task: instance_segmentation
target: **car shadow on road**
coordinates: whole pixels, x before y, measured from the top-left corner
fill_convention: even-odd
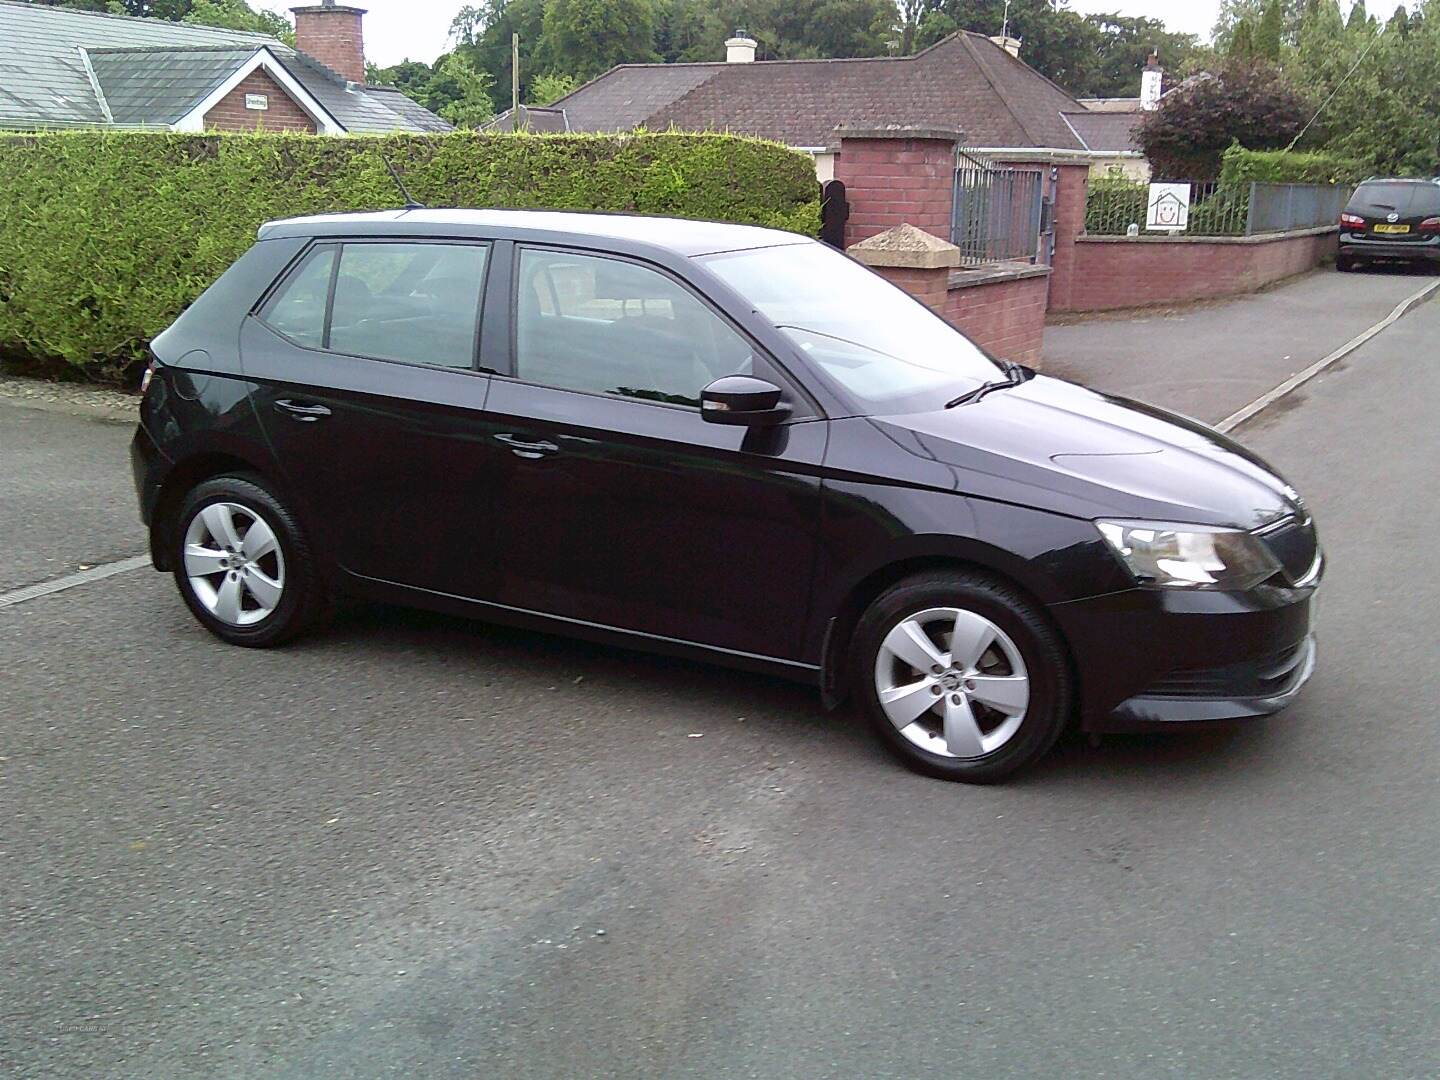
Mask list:
[[[418,610],[375,604],[347,605],[327,633],[309,640],[343,652],[350,642],[391,651],[442,655],[460,665],[482,662],[492,676],[544,683],[563,670],[565,679],[633,697],[638,705],[661,714],[671,713],[676,730],[693,728],[695,715],[702,713],[712,734],[718,725],[805,754],[825,754],[831,767],[843,760],[880,769],[900,768],[872,735],[865,717],[852,705],[827,713],[812,687],[779,678],[678,658]],[[1106,735],[1096,747],[1076,728],[1069,729],[1042,762],[1006,783],[1011,789],[1095,783],[1097,787],[1205,784],[1216,776],[1245,770],[1274,756],[1265,751],[1270,729],[1268,721],[1256,720],[1150,734]]]

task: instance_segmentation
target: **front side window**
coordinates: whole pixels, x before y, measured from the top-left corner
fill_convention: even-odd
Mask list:
[[[821,243],[799,243],[706,256],[702,261],[796,343],[818,370],[830,378],[866,412],[885,414],[935,409],[955,396],[1002,375],[998,367],[977,346],[923,304],[849,258]]]
[[[751,372],[752,352],[749,343],[691,293],[663,273],[619,259],[539,249],[523,249],[520,256],[516,326],[516,377],[551,387],[698,407],[702,387],[723,376]]]
[[[488,245],[472,244],[356,242],[317,247],[270,302],[262,316],[269,325],[301,344],[359,356],[420,364],[467,368],[473,364]]]

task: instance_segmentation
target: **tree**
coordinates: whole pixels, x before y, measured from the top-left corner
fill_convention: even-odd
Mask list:
[[[531,80],[526,103],[536,106],[547,106],[572,93],[580,83],[573,77],[563,74],[546,74]]]
[[[1259,53],[1252,25],[1248,19],[1241,19],[1235,26],[1230,38],[1226,55],[1233,60],[1239,62],[1252,62],[1257,59]]]
[[[457,127],[466,128],[477,128],[494,117],[495,111],[490,95],[491,78],[488,73],[477,71],[467,56],[457,51],[447,55],[441,64],[440,73],[454,81],[459,86],[459,94],[456,99],[440,108],[439,115]]]
[[[1223,152],[1235,141],[1250,149],[1271,149],[1286,146],[1301,130],[1313,112],[1306,99],[1286,79],[1278,67],[1262,62],[1231,61],[1218,71],[1189,80],[1163,98],[1160,108],[1145,115],[1136,136],[1158,179],[1208,181],[1218,176]]]
[[[194,0],[191,9],[183,17],[183,22],[268,34],[294,46],[294,32],[289,20],[273,12],[253,10],[244,0]]]
[[[1083,62],[1074,66],[1079,77],[1066,86],[1078,97],[1133,97],[1139,94],[1142,73],[1150,53],[1157,52],[1166,71],[1176,72],[1185,68],[1201,51],[1195,35],[1168,32],[1159,19],[1113,15],[1091,15],[1084,20],[1098,31],[1093,49]]]
[[[1282,0],[1266,0],[1254,37],[1255,51],[1259,57],[1275,62],[1279,62],[1285,31],[1285,13],[1282,6]]]
[[[653,49],[655,12],[650,0],[550,0],[544,5],[541,47],[555,66],[585,79],[599,74],[618,64],[659,59]]]
[[[510,103],[512,52],[512,34],[518,34],[522,98],[531,79],[553,68],[543,51],[543,32],[544,0],[486,0],[479,5],[462,8],[451,23],[451,35],[457,50],[466,54],[477,69],[492,76],[491,98],[497,109],[507,108]]]
[[[1368,13],[1365,0],[1354,0],[1346,25],[1346,30],[1366,30],[1373,29],[1373,23]]]

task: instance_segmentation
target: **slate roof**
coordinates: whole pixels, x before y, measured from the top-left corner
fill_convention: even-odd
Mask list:
[[[559,108],[521,105],[519,109],[520,115],[520,126],[528,131],[542,133],[565,133],[570,130],[565,111]],[[511,109],[507,109],[482,126],[482,130],[489,132],[507,132],[511,130]]]
[[[959,127],[971,147],[1037,147],[1078,150],[1086,148],[1060,113],[1084,110],[1074,98],[982,35],[962,31],[911,57],[653,65],[620,65],[552,105],[565,111],[572,131],[623,131],[642,125],[651,129],[722,130],[771,138],[796,147],[820,148],[833,144],[835,127],[898,125]]]
[[[151,19],[141,19],[7,0],[0,2],[0,128],[124,126],[164,127],[179,119],[260,49],[267,48],[275,59],[348,133],[449,130],[449,125],[414,103],[395,104],[396,92],[387,88],[348,87],[342,76],[310,57],[262,34]]]
[[[1140,111],[1130,112],[1108,111],[1068,111],[1063,115],[1090,150],[1105,152],[1142,152],[1135,135],[1146,114]]]

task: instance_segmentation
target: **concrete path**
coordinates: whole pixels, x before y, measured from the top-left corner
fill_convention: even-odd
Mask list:
[[[1094,388],[1151,403],[1212,423],[1220,421],[1389,315],[1396,305],[1436,280],[1433,275],[1405,268],[1379,268],[1350,275],[1324,269],[1263,293],[1227,301],[1129,316],[1102,316],[1046,329],[1043,370]]]

